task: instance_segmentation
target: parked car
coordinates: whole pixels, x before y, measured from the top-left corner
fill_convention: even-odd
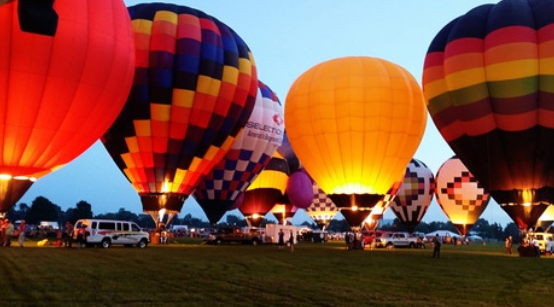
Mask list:
[[[388,236],[393,233],[391,231],[387,231],[375,230],[371,231],[363,230],[362,233],[362,239],[364,243],[364,246],[367,246],[371,248],[376,247],[385,247],[387,242]]]
[[[261,233],[257,229],[253,230],[247,227],[243,228],[239,227],[218,227],[213,230],[204,240],[209,244],[213,244],[234,243],[249,244],[256,245],[262,242]]]

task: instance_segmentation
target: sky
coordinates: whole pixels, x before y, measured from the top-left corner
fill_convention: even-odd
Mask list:
[[[220,1],[205,0],[191,1],[168,1],[195,8],[215,17],[236,31],[248,45],[253,53],[257,66],[259,79],[269,86],[284,104],[288,90],[294,81],[304,72],[315,65],[328,60],[348,56],[367,56],[385,59],[406,68],[416,79],[420,85],[425,55],[431,41],[441,28],[453,19],[480,5],[499,1],[457,0],[421,0],[415,1],[393,0],[382,1],[370,0],[310,0],[294,1],[290,0],[272,1],[246,0]],[[24,202],[30,205],[37,196],[44,196],[64,210],[74,207],[81,199],[90,203],[94,214],[115,212],[122,208],[137,213],[143,212],[138,195],[114,163],[99,140],[86,151],[67,165],[35,182],[18,203]],[[454,154],[437,130],[429,116],[426,131],[414,158],[424,162],[435,174],[441,165]],[[496,202],[491,201],[481,217],[504,226],[512,221]],[[449,220],[434,199],[422,221],[428,222]],[[207,220],[203,211],[191,196],[185,203],[180,216],[190,213],[195,217]],[[310,218],[303,212],[299,212],[293,219],[294,224]],[[126,7],[146,2],[127,0]],[[389,209],[384,218],[394,219],[394,215]]]

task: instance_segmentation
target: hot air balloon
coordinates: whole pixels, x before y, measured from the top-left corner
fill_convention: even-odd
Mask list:
[[[554,74],[551,63],[554,57],[554,1],[538,1],[504,0],[494,4],[479,6],[449,23],[439,32],[431,43],[424,62],[423,86],[429,112],[439,131],[458,157],[504,210],[522,229],[535,225],[539,217],[554,200],[554,85],[551,81]]]
[[[287,161],[291,173],[301,169],[301,163],[296,155],[293,150],[287,136],[286,131],[285,132],[282,144],[277,150],[281,156],[283,156]]]
[[[435,193],[437,201],[443,211],[462,236],[466,235],[471,227],[478,219],[486,207],[490,199],[489,195],[473,175],[457,157],[452,157],[443,163],[437,172],[436,179]]]
[[[125,6],[122,0],[84,1],[57,0],[52,7],[52,1],[10,1],[0,6],[0,110],[2,118],[0,126],[0,215],[4,214],[20,199],[35,180],[67,164],[91,146],[108,129],[123,107],[131,85],[134,72],[133,40],[129,17]],[[28,9],[36,9],[36,13],[55,14],[53,19],[38,17],[34,19],[25,15]]]
[[[298,209],[305,209],[311,205],[313,199],[312,180],[306,172],[302,169],[292,172],[287,181],[285,194],[281,201],[274,206],[271,211],[278,219],[280,223],[284,225],[289,218],[292,218]]]
[[[277,148],[281,146],[284,132],[283,113],[282,106],[274,92],[265,84],[260,81],[254,109],[244,129],[222,161],[218,163],[198,186],[194,194],[195,198],[206,214],[210,223],[214,224],[218,222],[225,213],[235,202],[239,194],[245,191],[269,162]]]
[[[291,173],[287,182],[286,191],[287,196],[292,206],[297,208],[304,209],[311,205],[313,198],[313,181],[303,168],[298,170]]]
[[[425,128],[426,119],[424,99],[420,88],[413,76],[403,68],[386,60],[368,57],[345,57],[324,62],[312,67],[295,80],[287,95],[285,106],[285,124],[289,140],[294,151],[310,175],[335,203],[351,227],[359,227],[370,213],[371,209],[403,174],[421,139]]]
[[[386,194],[381,198],[371,210],[369,215],[364,222],[364,227],[369,231],[373,231],[378,227],[381,220],[384,214],[391,204],[395,198],[397,192],[402,184],[402,181],[396,181]]]
[[[138,4],[128,8],[134,32],[137,58],[133,86],[124,109],[102,140],[106,148],[117,165],[131,183],[140,196],[144,211],[150,214],[156,223],[163,221],[164,214],[168,214],[168,221],[180,211],[185,200],[215,165],[222,160],[243,128],[252,111],[258,86],[257,74],[252,54],[243,40],[231,29],[215,18],[193,8],[163,3]]]
[[[298,208],[291,205],[286,196],[281,200],[269,211],[277,218],[279,224],[284,225],[286,225],[288,220],[292,218],[296,212],[297,212]]]
[[[269,163],[254,181],[250,185],[244,193],[244,197],[237,209],[244,215],[249,226],[258,227],[261,223],[265,215],[278,203],[283,199],[289,174],[289,168],[286,161],[279,153],[275,152]]]
[[[333,202],[317,184],[318,183],[313,182],[312,184],[313,198],[312,203],[305,209],[308,216],[310,216],[316,223],[321,230],[324,230],[329,225],[330,221],[334,218],[338,211],[338,209]]]
[[[396,216],[402,223],[408,232],[412,233],[419,224],[427,211],[435,192],[435,180],[433,172],[421,161],[416,159],[412,159],[408,166],[403,180],[390,207]]]
[[[548,233],[554,221],[554,206],[550,205],[552,206],[547,207],[547,208],[538,220],[536,227],[538,230],[539,226],[544,231]]]

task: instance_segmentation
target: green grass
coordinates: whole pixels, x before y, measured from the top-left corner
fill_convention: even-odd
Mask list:
[[[278,250],[276,246],[254,246],[232,245],[222,246],[204,245],[197,241],[184,240],[163,246],[150,246],[146,249],[115,247],[106,250],[99,248],[73,249],[49,247],[33,247],[32,241],[24,248],[0,248],[0,302],[2,306],[245,306],[532,306],[552,306],[554,284],[552,277],[554,270],[554,258],[523,258],[504,254],[502,245],[443,246],[442,259],[432,259],[432,249],[412,249],[345,251],[342,242],[332,242],[324,244],[299,243],[293,253],[287,250]]]

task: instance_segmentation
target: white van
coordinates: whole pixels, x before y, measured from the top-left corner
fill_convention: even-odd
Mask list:
[[[546,250],[547,241],[553,240],[553,238],[554,238],[552,233],[538,232],[529,232],[527,235],[527,239],[530,239],[532,235],[538,241],[541,253],[543,254],[547,251]]]
[[[149,233],[142,230],[136,223],[130,221],[99,219],[80,219],[75,224],[73,239],[76,240],[78,231],[77,231],[81,226],[86,225],[89,234],[87,238],[87,245],[98,245],[107,248],[114,244],[118,244],[126,246],[131,246],[135,245],[140,248],[144,248],[150,243]]]

